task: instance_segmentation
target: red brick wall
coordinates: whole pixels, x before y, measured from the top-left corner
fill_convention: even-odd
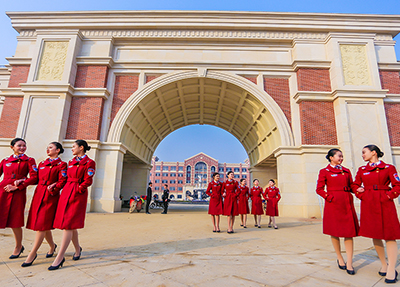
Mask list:
[[[289,80],[285,78],[271,78],[265,77],[264,80],[264,89],[277,103],[283,111],[289,122],[290,125],[291,123],[291,116],[290,99],[289,84]]]
[[[3,108],[0,120],[0,138],[14,138],[16,135],[16,130],[17,130],[20,113],[23,101],[23,97],[5,97],[4,105]]]
[[[21,83],[26,83],[27,81],[28,76],[30,67],[29,65],[20,65],[18,66],[13,66],[11,72],[10,79],[8,85],[9,88],[17,88],[21,87],[18,85]]]
[[[243,77],[257,85],[257,76],[245,76]]]
[[[379,71],[380,75],[382,89],[388,89],[390,94],[400,94],[400,73],[397,71],[381,71],[383,70]]]
[[[75,82],[75,87],[80,88],[105,88],[107,83],[108,67],[106,66],[93,66],[79,65],[77,71]]]
[[[324,102],[320,101],[316,102],[310,101],[302,101],[300,104],[300,116],[302,136],[302,144],[321,145],[337,145],[337,138],[333,102]]]
[[[300,91],[326,91],[331,92],[330,75],[328,69],[318,69],[302,68],[297,71],[297,75],[298,89]]]
[[[389,134],[391,146],[400,146],[400,103],[385,103],[385,111],[386,115]]]
[[[120,108],[123,104],[138,88],[138,84],[139,76],[137,75],[120,75],[116,77],[114,92],[112,107],[110,125]]]
[[[160,76],[162,75],[146,75],[146,83],[147,83],[159,77]]]
[[[66,135],[66,139],[77,139],[94,140],[98,140],[100,136],[101,124],[104,100],[103,98],[91,97],[74,97],[72,100],[69,117],[67,130]]]

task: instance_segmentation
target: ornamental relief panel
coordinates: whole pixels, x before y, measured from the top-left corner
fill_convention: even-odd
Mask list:
[[[353,85],[357,86],[366,85],[371,85],[371,81],[369,68],[366,49],[366,45],[341,44],[340,48],[342,60],[343,73],[345,82],[345,85]]]
[[[67,54],[68,46],[68,41],[45,41],[43,46],[42,55],[40,62],[36,80],[41,81],[61,81],[62,79]]]

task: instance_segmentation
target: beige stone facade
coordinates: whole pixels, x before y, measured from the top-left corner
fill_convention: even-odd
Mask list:
[[[171,132],[187,125],[198,124],[215,125],[233,134],[243,145],[249,155],[251,176],[259,178],[264,187],[270,178],[276,178],[282,193],[281,208],[283,216],[307,217],[320,216],[320,208],[315,186],[318,170],[327,164],[324,155],[332,147],[340,147],[345,155],[345,164],[354,172],[362,163],[360,152],[363,145],[375,143],[385,151],[384,161],[396,164],[400,162],[399,134],[395,124],[396,115],[389,111],[388,106],[396,109],[400,103],[400,66],[396,58],[393,37],[400,32],[400,16],[337,14],[241,12],[136,11],[94,11],[86,12],[8,12],[13,26],[19,33],[15,55],[7,59],[10,65],[0,69],[0,134],[0,158],[10,154],[9,143],[14,136],[25,137],[28,143],[28,154],[38,161],[44,159],[46,144],[57,139],[68,148],[62,159],[68,160],[72,156],[69,150],[75,138],[88,139],[93,148],[88,155],[97,161],[97,173],[90,194],[88,210],[112,212],[121,210],[120,194],[123,187],[145,190],[154,152],[158,144]]]

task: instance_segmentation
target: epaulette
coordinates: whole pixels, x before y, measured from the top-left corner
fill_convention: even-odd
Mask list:
[[[364,166],[360,168],[364,170],[366,167]]]
[[[385,168],[389,168],[389,165],[386,165]]]

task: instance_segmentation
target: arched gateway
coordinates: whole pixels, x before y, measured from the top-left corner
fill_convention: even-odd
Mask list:
[[[9,140],[17,135],[28,140],[28,154],[39,160],[43,160],[45,147],[50,141],[59,140],[68,148],[76,138],[88,139],[93,148],[89,154],[98,163],[95,181],[90,193],[89,210],[112,212],[121,210],[120,194],[130,194],[130,190],[145,190],[153,153],[159,143],[171,132],[187,125],[202,124],[218,126],[233,134],[242,144],[249,155],[251,176],[260,178],[263,186],[269,178],[277,178],[282,195],[281,214],[285,216],[308,217],[321,215],[315,190],[315,182],[318,170],[327,164],[324,155],[331,147],[340,147],[345,153],[345,164],[354,172],[362,162],[359,154],[362,146],[371,142],[379,145],[385,152],[385,161],[396,163],[400,156],[400,127],[396,124],[400,113],[400,67],[396,59],[393,37],[400,31],[400,16],[293,13],[173,11],[94,11],[90,12],[9,12],[13,27],[20,33],[15,55],[7,59],[10,65],[0,69],[0,157],[10,154]],[[72,158],[68,150],[63,159]]]

